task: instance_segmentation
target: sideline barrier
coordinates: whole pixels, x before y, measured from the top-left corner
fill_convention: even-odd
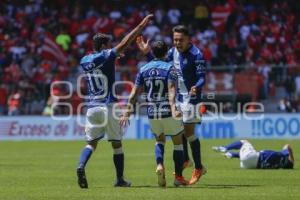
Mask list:
[[[300,139],[300,114],[264,114],[264,117],[260,119],[247,119],[243,116],[238,116],[238,119],[232,120],[225,119],[207,120],[204,116],[202,125],[197,125],[196,130],[196,134],[201,138],[207,139],[226,138],[241,138],[274,139]],[[50,117],[40,116],[31,116],[9,117],[0,117],[0,140],[84,140],[84,127],[79,125],[78,118],[76,117],[72,117],[67,120],[54,120]],[[148,121],[147,117],[143,116],[138,118],[132,118],[130,126],[128,127],[124,136],[125,139],[149,139],[153,138]],[[224,115],[224,116],[229,118],[233,115]],[[84,121],[84,117],[80,117],[80,121]]]

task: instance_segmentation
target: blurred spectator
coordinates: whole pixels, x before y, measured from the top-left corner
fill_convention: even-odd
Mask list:
[[[62,47],[64,51],[68,51],[70,46],[71,40],[71,38],[69,34],[68,35],[63,27],[61,33],[58,34],[56,38],[56,43],[60,45]]]
[[[0,84],[0,115],[5,115],[6,113],[6,105],[8,94],[7,90],[4,84]]]
[[[267,64],[264,62],[263,61],[262,66],[259,67],[259,71],[262,75],[264,79],[263,88],[263,97],[261,98],[266,99],[267,96],[269,92],[269,77],[271,69],[271,67]]]
[[[209,12],[208,8],[203,2],[199,2],[198,5],[196,5],[194,13],[194,18],[195,16],[196,25],[194,25],[200,27],[200,30],[205,30],[207,27],[209,23]]]
[[[21,90],[18,90],[18,91],[10,95],[8,99],[8,114],[9,116],[20,115],[21,113],[21,106],[23,102],[23,94]]]
[[[292,77],[287,77],[287,78],[284,85],[285,87],[286,93],[286,97],[288,100],[292,100],[293,99],[292,97],[295,92],[295,82]]]
[[[150,39],[154,39],[155,35],[159,34],[160,33],[160,29],[152,22],[150,22],[148,26],[145,28],[144,32],[143,32],[146,37]]]
[[[300,73],[298,73],[298,75],[295,79],[295,95],[297,100],[300,101]]]
[[[175,25],[179,23],[179,20],[181,16],[181,13],[179,9],[178,10],[174,4],[172,7],[172,8],[169,9],[167,14],[169,21],[172,25]]]
[[[283,98],[285,99],[281,99],[278,106],[278,109],[283,112],[289,112],[287,113],[293,112],[297,112],[298,110],[297,111],[297,106],[295,102],[293,101],[287,100],[289,99]]]

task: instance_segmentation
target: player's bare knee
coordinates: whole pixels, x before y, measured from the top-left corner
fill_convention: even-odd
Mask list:
[[[88,143],[86,146],[86,148],[88,148],[92,150],[93,151],[95,151],[97,147],[97,143],[91,142],[92,143]]]
[[[96,150],[98,143],[98,141],[94,140],[93,141],[89,141],[87,145],[85,146],[88,148],[92,149],[94,152]]]
[[[194,127],[195,129],[195,124],[185,124],[184,127],[184,131],[185,129],[184,134],[186,138],[187,138],[193,135],[194,135],[194,129],[195,131]]]
[[[178,145],[182,144],[182,138],[183,132],[181,132],[181,133],[175,136],[172,136],[172,140],[174,145]]]
[[[163,133],[158,136],[156,136],[156,141],[158,142],[165,143],[165,135]]]

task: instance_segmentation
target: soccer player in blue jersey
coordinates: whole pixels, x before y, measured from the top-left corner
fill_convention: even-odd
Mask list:
[[[110,49],[110,37],[105,34],[97,33],[93,38],[93,43],[94,53],[84,56],[81,60],[80,64],[85,73],[86,80],[88,85],[89,99],[89,107],[86,114],[86,126],[85,128],[87,144],[82,151],[77,169],[78,184],[82,188],[88,188],[88,184],[85,173],[85,167],[91,155],[96,148],[99,140],[106,134],[109,141],[111,141],[114,154],[113,155],[113,159],[116,171],[116,181],[114,186],[119,187],[129,187],[131,183],[123,179],[124,163],[124,157],[121,140],[123,134],[117,118],[115,120],[112,109],[117,100],[113,95],[112,91],[112,87],[115,81],[115,60],[120,53],[124,51],[141,32],[150,20],[153,15],[149,15],[144,18],[140,24],[136,27],[127,35],[124,38],[116,47]]]
[[[247,140],[239,140],[226,146],[216,146],[212,147],[214,151],[222,152],[228,158],[240,158],[240,167],[244,169],[277,169],[281,168],[286,169],[293,169],[294,165],[294,159],[292,147],[288,144],[284,145],[283,150],[279,151],[268,150],[256,151],[252,144]],[[235,152],[230,150],[239,150],[239,152]]]
[[[185,131],[183,139],[184,149],[184,156],[185,158],[184,167],[188,167],[191,163],[189,159],[186,139],[189,141],[195,166],[192,176],[190,180],[190,184],[195,184],[206,171],[206,170],[201,161],[201,152],[200,141],[195,135],[195,125],[201,122],[200,110],[201,104],[201,88],[205,85],[206,64],[202,53],[196,46],[191,43],[189,32],[187,28],[181,24],[173,28],[173,42],[174,46],[168,52],[167,57],[167,61],[172,63],[177,70],[178,76],[178,89],[179,95],[177,95],[177,99],[179,102],[180,107],[183,114],[184,129]],[[142,37],[137,37],[137,45],[142,52],[149,55],[150,49],[149,43],[144,41]]]
[[[158,185],[162,187],[166,186],[164,167],[164,154],[165,136],[171,136],[174,146],[173,157],[175,168],[175,177],[174,184],[175,186],[188,185],[188,181],[186,181],[182,175],[183,165],[184,160],[182,140],[182,136],[184,128],[181,119],[180,121],[181,114],[177,109],[175,105],[175,101],[177,78],[177,74],[173,65],[165,61],[168,48],[166,44],[162,41],[155,41],[152,46],[152,51],[155,57],[154,59],[141,68],[137,76],[135,84],[130,96],[127,107],[127,112],[123,115],[121,123],[124,127],[128,121],[128,119],[133,109],[129,109],[135,104],[137,95],[138,95],[140,89],[144,88],[146,99],[148,116],[152,132],[154,133],[156,138],[155,153],[157,167],[156,171],[158,178]]]

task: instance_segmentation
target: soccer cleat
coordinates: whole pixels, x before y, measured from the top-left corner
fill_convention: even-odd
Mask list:
[[[229,159],[233,158],[232,157],[232,154],[230,152],[226,152],[225,154],[224,152],[224,156]]]
[[[202,167],[202,169],[194,169],[192,175],[191,180],[190,178],[189,184],[192,185],[199,181],[199,180],[201,177],[203,175],[207,173],[207,171],[205,167]]]
[[[189,181],[185,180],[183,176],[175,176],[174,185],[175,187],[176,185],[176,187],[189,185]]]
[[[85,173],[85,169],[83,168],[77,168],[77,170],[78,184],[80,188],[88,188],[88,184]]]
[[[131,187],[131,182],[127,181],[122,178],[118,179],[117,179],[114,185],[114,187]]]
[[[156,172],[158,179],[158,185],[161,187],[165,187],[166,185],[165,173],[164,168],[162,165],[158,165],[156,171]]]
[[[217,152],[221,152],[224,153],[228,150],[223,146],[213,146],[212,149]]]

